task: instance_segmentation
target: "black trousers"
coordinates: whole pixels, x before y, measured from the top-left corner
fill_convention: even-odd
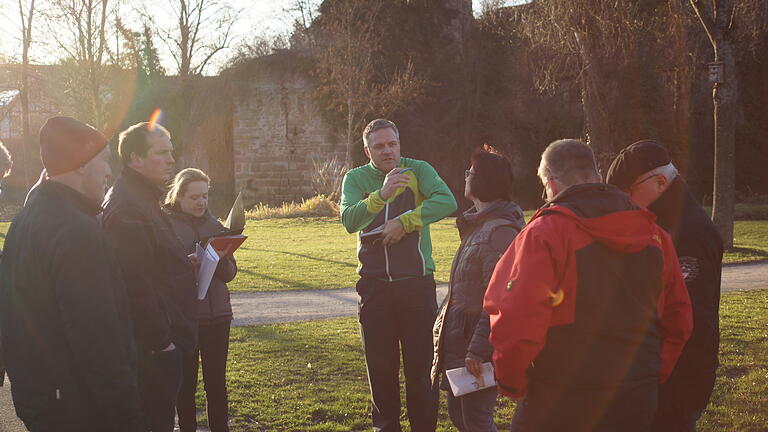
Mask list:
[[[167,352],[143,353],[139,354],[138,380],[139,388],[145,420],[148,426],[148,430],[152,432],[173,432],[175,424],[175,407],[181,383],[182,371],[182,353],[179,348]]]
[[[675,388],[671,388],[661,385],[659,392],[659,399],[658,408],[652,430],[654,432],[696,432],[696,424],[703,411],[686,405],[679,395],[676,395]]]
[[[530,383],[528,393],[525,398],[517,403],[511,426],[510,432],[650,432],[656,410],[658,385],[655,379],[644,383],[625,384],[617,389],[590,389],[565,391],[556,385],[542,385],[534,382]]]
[[[230,327],[231,321],[222,323],[199,326],[198,343],[198,349],[193,353],[185,358],[183,362],[183,379],[177,405],[177,412],[179,419],[180,432],[194,432],[197,428],[195,396],[197,386],[199,362],[202,358],[202,367],[204,387],[206,395],[208,420],[211,432],[228,432],[228,402],[226,382],[226,366],[228,354]]]
[[[390,282],[373,279],[361,279],[357,284],[357,291],[360,296],[359,309],[359,321],[372,398],[372,410],[373,430],[379,432],[400,432],[400,394],[399,375],[401,348],[404,369],[408,418],[413,432],[434,432],[436,427],[438,400],[438,388],[431,383],[430,372],[433,355],[432,328],[437,314],[436,287],[432,276]]]

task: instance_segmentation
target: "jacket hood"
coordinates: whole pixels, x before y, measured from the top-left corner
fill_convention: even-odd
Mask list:
[[[524,227],[525,223],[523,212],[519,206],[514,202],[503,200],[498,200],[479,213],[474,206],[455,219],[459,230],[462,234],[468,230],[474,230],[476,227],[489,220],[502,219],[509,221],[509,224],[520,230]]]
[[[638,252],[652,243],[656,234],[656,215],[633,204],[627,195],[614,186],[605,184],[582,184],[569,187],[536,212],[531,221],[539,217],[552,214],[558,214],[569,218],[598,242],[613,250],[626,253]]]

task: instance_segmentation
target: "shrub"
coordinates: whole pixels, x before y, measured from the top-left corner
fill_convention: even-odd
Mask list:
[[[294,202],[286,203],[276,206],[259,203],[247,213],[247,217],[253,219],[291,218],[302,217],[339,217],[339,209],[338,205],[335,201],[324,195],[319,195],[303,200],[299,203]]]
[[[313,170],[311,174],[311,180],[314,193],[320,196],[326,196],[335,201],[340,200],[341,189],[344,173],[347,171],[343,163],[335,156],[332,158],[324,160],[313,159]]]

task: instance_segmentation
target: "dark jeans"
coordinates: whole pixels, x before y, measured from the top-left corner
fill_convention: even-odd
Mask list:
[[[545,386],[532,383],[525,398],[517,403],[511,426],[511,432],[617,432],[650,432],[656,410],[658,386],[655,380],[647,383],[623,386],[622,388],[609,390],[576,390],[564,391],[557,386],[551,385]]]
[[[449,416],[459,432],[498,432],[493,417],[498,393],[496,387],[486,389],[470,393],[457,397],[454,396],[451,390],[447,390],[447,401]]]
[[[198,348],[195,352],[184,359],[182,385],[178,400],[177,410],[181,432],[194,432],[197,428],[195,396],[198,377],[199,359],[202,358],[202,367],[204,387],[206,395],[209,427],[212,432],[228,432],[228,402],[226,382],[226,367],[229,343],[230,326],[231,321],[222,323],[199,326],[198,343]]]
[[[182,371],[182,353],[178,347],[170,352],[143,353],[139,354],[138,380],[144,415],[150,431],[155,432],[173,432],[175,424],[175,407],[181,383]]]
[[[372,410],[373,430],[379,432],[400,432],[400,389],[399,378],[401,347],[405,378],[407,410],[412,432],[432,432],[436,429],[438,398],[437,387],[431,384],[430,372],[433,354],[432,341],[432,329],[437,313],[435,282],[432,276],[390,282],[373,279],[361,279],[357,284],[357,291],[360,296],[359,309],[359,321],[372,398]]]

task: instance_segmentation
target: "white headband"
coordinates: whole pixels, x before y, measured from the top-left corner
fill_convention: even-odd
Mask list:
[[[669,164],[661,166],[647,172],[639,177],[647,177],[653,175],[662,175],[670,182],[678,175],[678,171],[676,167],[670,162]]]

